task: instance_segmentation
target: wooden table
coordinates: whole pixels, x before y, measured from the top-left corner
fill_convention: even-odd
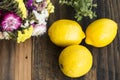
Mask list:
[[[48,36],[47,33],[40,37],[34,37],[30,39],[23,43],[17,44],[17,43],[13,41],[9,41],[1,40],[0,43],[0,80],[120,80],[120,28],[118,28],[118,33],[115,39],[111,44],[106,47],[102,48],[95,48],[91,46],[85,45],[84,42],[82,44],[88,47],[92,53],[93,55],[94,61],[93,66],[89,73],[82,77],[76,79],[72,79],[67,77],[63,75],[59,68],[58,63],[58,57],[60,53],[63,48],[58,47],[56,46],[50,41]],[[118,24],[119,27],[120,23],[120,0],[93,0],[98,3],[98,8],[96,9],[97,15],[98,17],[95,19],[106,17],[115,20]],[[52,1],[55,6],[55,13],[50,16],[48,23],[48,27],[55,21],[59,19],[67,18],[68,19],[74,19],[74,14],[73,9],[67,6],[61,6],[58,4],[58,0],[52,0]],[[79,23],[83,26],[84,30],[85,30],[88,24],[93,21],[94,20],[92,20],[85,18]]]

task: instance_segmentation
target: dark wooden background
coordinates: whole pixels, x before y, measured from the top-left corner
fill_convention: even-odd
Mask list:
[[[69,78],[63,75],[59,68],[58,63],[58,58],[60,53],[63,48],[61,48],[56,46],[50,41],[48,36],[47,33],[40,37],[34,37],[30,39],[23,43],[17,44],[17,43],[13,41],[9,41],[1,40],[0,43],[0,80],[120,80],[120,29],[119,27],[118,29],[118,33],[114,41],[109,45],[103,48],[95,48],[91,46],[84,44],[84,42],[81,44],[87,46],[92,53],[94,60],[93,66],[89,73],[82,77],[75,79]],[[97,15],[98,17],[92,20],[85,18],[80,22],[79,23],[83,26],[84,30],[86,29],[87,25],[91,22],[96,19],[105,17],[108,18],[115,20],[118,24],[118,25],[120,28],[120,0],[94,0],[94,2],[97,2],[98,6],[97,10],[96,8]],[[61,6],[58,4],[58,0],[51,0],[55,6],[55,13],[50,16],[48,23],[48,27],[55,21],[59,19],[73,19],[74,21],[74,12],[72,8],[67,6]]]

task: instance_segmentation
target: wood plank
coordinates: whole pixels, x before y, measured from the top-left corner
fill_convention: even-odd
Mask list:
[[[31,49],[32,45],[31,40],[27,40],[27,41],[23,43],[17,44],[16,49],[16,54],[15,59],[16,57],[15,62],[15,80],[31,80],[31,57],[32,47]]]
[[[15,63],[14,65],[15,59],[14,55],[15,57],[15,43],[14,42],[6,41],[7,40],[3,41],[4,40],[0,41],[0,46],[1,44],[0,49],[0,80],[15,80],[14,75],[14,71],[15,65],[14,67]]]
[[[32,80],[120,80],[120,63],[119,65],[120,58],[119,60],[120,54],[120,37],[119,32],[120,34],[120,28],[117,30],[119,31],[117,36],[113,42],[109,45],[107,47],[101,48],[95,48],[91,46],[89,46],[83,43],[82,44],[88,47],[92,53],[93,55],[94,61],[93,66],[90,72],[84,76],[76,79],[69,78],[63,75],[59,68],[58,63],[58,57],[60,53],[60,52],[63,48],[58,47],[53,44],[49,39],[48,35],[46,33],[44,36],[37,38],[33,38],[33,45],[34,49],[33,54],[34,57],[32,61],[33,61],[32,74]],[[118,0],[93,0],[98,3],[97,13],[98,17],[96,19],[106,17],[114,20],[120,25],[120,14],[119,9],[120,11],[120,4],[119,6],[120,1]],[[74,19],[73,15],[74,13],[72,8],[65,6],[61,6],[58,4],[58,0],[52,0],[54,5],[56,6],[55,12],[54,14],[50,16],[48,27],[55,21],[59,19],[67,18],[68,19]],[[93,20],[87,19],[89,18],[85,18],[79,23],[83,26],[84,30],[85,30],[88,24],[91,24],[89,23],[95,20],[94,18]],[[37,49],[38,51],[35,50]],[[38,44],[39,42],[39,46]]]
[[[120,29],[118,27],[118,33],[114,41],[109,45],[103,48],[97,48],[87,45],[83,42],[82,45],[84,45],[88,47],[92,53],[93,57],[93,66],[89,73],[82,77],[74,79],[67,77],[60,71],[58,63],[58,59],[60,52],[64,49],[55,45],[50,41],[48,36],[47,33],[42,36],[38,37],[33,37],[32,40],[30,39],[23,43],[17,44],[17,43],[13,41],[1,40],[0,43],[0,80],[120,80],[120,34]],[[118,24],[119,27],[120,27],[120,7],[119,2],[120,4],[120,0],[93,0],[98,3],[98,8],[96,9],[98,17],[96,19],[104,17],[106,17],[115,20]],[[74,15],[73,8],[66,6],[62,6],[58,4],[58,0],[51,0],[55,6],[55,13],[51,15],[50,16],[48,23],[48,27],[55,21],[59,19],[67,18],[68,19],[74,19]],[[82,18],[84,19],[80,22],[79,23],[83,26],[84,30],[86,29],[87,25],[91,22],[95,20],[95,19],[91,20],[87,18]]]

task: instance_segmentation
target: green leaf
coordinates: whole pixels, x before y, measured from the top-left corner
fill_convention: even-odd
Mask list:
[[[92,8],[96,8],[97,6],[97,4],[93,4],[93,0],[59,0],[59,3],[63,5],[64,4],[68,5],[73,7],[76,12],[75,17],[77,20],[78,21],[82,20],[83,17],[87,17],[87,16],[91,19],[95,17],[97,17],[96,14],[92,9]]]

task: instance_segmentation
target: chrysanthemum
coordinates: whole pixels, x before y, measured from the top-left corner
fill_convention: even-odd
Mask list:
[[[11,31],[15,30],[19,28],[22,22],[22,19],[17,15],[11,12],[9,12],[4,15],[3,16],[3,20],[1,22],[1,26],[4,31]]]

